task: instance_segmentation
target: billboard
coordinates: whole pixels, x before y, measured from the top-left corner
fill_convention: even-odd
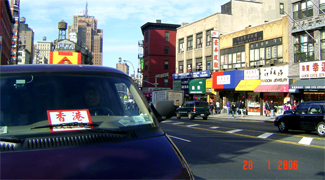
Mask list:
[[[69,52],[55,51],[51,51],[50,53],[50,57],[49,64],[81,64],[81,53],[79,52]]]

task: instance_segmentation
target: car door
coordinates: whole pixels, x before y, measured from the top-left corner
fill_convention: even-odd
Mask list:
[[[305,129],[306,120],[307,122],[308,120],[308,115],[307,117],[308,110],[310,106],[311,105],[306,104],[304,105],[302,105],[298,107],[296,107],[296,109],[294,113],[295,116],[291,119],[289,127],[290,125],[292,128],[293,129]]]
[[[322,115],[321,107],[318,105],[310,105],[310,106],[307,113],[304,117],[303,126],[304,129],[309,130],[315,130],[316,125],[321,121],[322,121],[323,116]]]

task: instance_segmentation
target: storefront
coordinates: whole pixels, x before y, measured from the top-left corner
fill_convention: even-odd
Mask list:
[[[300,63],[300,71],[299,71],[301,79],[296,81],[292,84],[290,86],[289,92],[293,95],[294,99],[296,99],[299,103],[301,100],[306,101],[325,101],[325,97],[324,99],[325,93],[325,61],[314,61],[316,62],[312,62]]]
[[[198,101],[207,101],[206,88],[206,79],[193,79],[189,81],[189,94],[193,95],[193,100]]]
[[[237,86],[236,85],[235,91],[237,92],[241,91],[241,92],[245,93],[245,98],[246,96],[245,102],[248,116],[249,115],[260,115],[260,93],[256,92],[252,92],[260,85],[259,75],[260,73],[259,69],[252,69],[248,70],[244,70],[244,80],[241,80]]]
[[[231,71],[228,71],[214,72],[212,77],[213,81],[212,84],[212,88],[215,89],[216,93],[217,99],[220,98],[222,99],[222,103],[219,106],[224,107],[227,102],[236,102],[240,100],[245,100],[246,96],[246,92],[235,92],[235,89],[238,84],[244,77],[244,71],[240,70],[235,70]]]
[[[257,92],[260,93],[260,108],[261,110],[265,106],[265,102],[268,101],[270,102],[272,100],[276,109],[275,112],[278,115],[283,113],[283,105],[286,100],[289,96],[289,86],[288,73],[289,67],[290,66],[287,65],[283,66],[276,66],[265,68],[261,68],[260,71],[260,79],[261,81],[259,86],[255,88],[253,92]],[[263,111],[260,111],[260,115],[263,115]]]

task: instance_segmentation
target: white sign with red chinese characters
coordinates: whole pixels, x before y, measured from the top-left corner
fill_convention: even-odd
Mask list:
[[[224,75],[222,76],[217,76],[217,85],[230,84],[230,75]]]
[[[213,40],[213,70],[218,70],[219,68],[219,39],[215,38]]]
[[[308,78],[324,78],[325,76],[325,61],[311,61],[313,62],[309,62],[301,63],[299,64],[300,68],[300,77],[301,79]]]
[[[219,36],[219,31],[211,31],[211,37],[214,38],[218,38]]]
[[[285,66],[275,66],[266,68],[262,68],[260,69],[261,73],[261,78],[260,76],[261,83],[259,84],[264,85],[272,85],[285,84],[289,84],[288,71],[289,73],[289,66],[287,65],[283,65]]]
[[[52,125],[60,124],[73,123],[92,123],[92,121],[88,109],[77,109],[73,110],[49,110],[47,111],[49,124]],[[51,131],[54,132],[70,131],[83,130],[91,129],[91,127],[90,126],[78,125],[71,125],[69,126],[65,125],[63,126],[51,127]]]
[[[258,80],[260,77],[260,70],[258,69],[251,69],[249,70],[244,70],[244,80]]]

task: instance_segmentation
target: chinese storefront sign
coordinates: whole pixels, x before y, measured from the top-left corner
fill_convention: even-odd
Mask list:
[[[219,39],[215,38],[213,40],[213,70],[218,70],[219,68]]]
[[[263,40],[263,31],[258,31],[260,32],[257,32],[250,34],[234,38],[233,39],[233,46],[235,46],[243,44],[252,42],[256,41]]]
[[[228,75],[223,75],[225,76],[217,76],[217,85],[230,84],[230,77],[232,76]]]
[[[244,73],[244,79],[247,80],[258,80],[259,78],[260,70],[258,69],[251,69],[249,70],[245,70]]]
[[[77,109],[75,110],[48,110],[47,112],[48,116],[49,124],[52,125],[67,123],[92,123],[88,109]],[[61,125],[63,126],[51,127],[51,131],[54,132],[70,131],[91,129],[91,127],[90,126],[78,125],[72,125],[66,126],[68,125]]]
[[[284,66],[277,66],[266,68],[261,68],[261,85],[265,85],[280,84],[289,84],[288,74],[289,68],[288,64]]]
[[[324,78],[325,76],[325,61],[316,61],[312,62],[300,63],[300,77],[301,79],[306,78]]]

